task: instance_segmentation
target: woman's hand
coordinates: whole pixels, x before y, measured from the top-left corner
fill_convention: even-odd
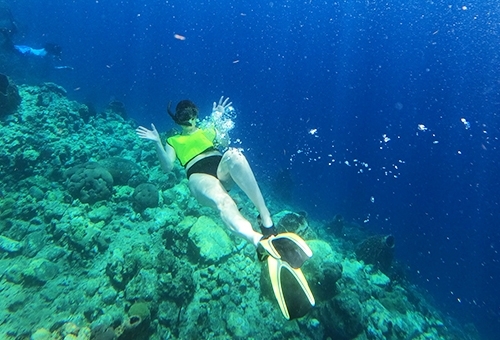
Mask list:
[[[141,126],[136,129],[137,134],[140,138],[145,139],[151,140],[161,144],[161,140],[159,134],[154,125],[155,124],[151,124],[152,130],[148,130],[147,128]]]
[[[225,100],[223,96],[221,96],[221,97],[218,104],[215,101],[213,104],[213,108],[212,113],[216,112],[221,113],[221,114],[225,112],[226,109],[232,105],[232,102],[229,102],[228,104],[229,98],[228,96]]]

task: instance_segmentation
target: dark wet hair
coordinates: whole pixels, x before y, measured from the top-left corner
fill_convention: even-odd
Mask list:
[[[53,55],[57,57],[60,57],[62,50],[61,46],[58,45],[53,43],[47,43],[44,45],[44,49],[48,52],[46,53]]]
[[[198,109],[192,101],[188,100],[183,100],[178,103],[176,107],[175,114],[171,110],[171,101],[169,104],[167,110],[170,115],[176,124],[183,126],[190,126],[189,120],[198,117]]]

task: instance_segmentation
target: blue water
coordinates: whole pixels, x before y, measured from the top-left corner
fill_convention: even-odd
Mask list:
[[[472,320],[485,338],[494,339],[500,330],[500,299],[496,290],[500,279],[499,203],[500,71],[500,5],[492,0],[479,3],[464,1],[267,1],[103,1],[20,0],[8,2],[20,28],[14,42],[39,47],[48,41],[60,44],[64,50],[60,64],[74,66],[74,71],[52,71],[47,79],[67,87],[71,98],[103,108],[112,98],[124,102],[131,117],[144,126],[154,122],[162,131],[174,127],[164,110],[168,102],[188,98],[196,102],[203,112],[209,113],[213,101],[224,95],[231,98],[238,112],[232,140],[239,139],[259,179],[264,182],[272,180],[280,170],[289,169],[294,183],[293,204],[316,218],[328,220],[338,213],[376,233],[393,233],[397,243],[396,258],[407,267],[409,277],[433,296],[439,306],[464,323]],[[174,34],[182,35],[186,40],[175,39]]]

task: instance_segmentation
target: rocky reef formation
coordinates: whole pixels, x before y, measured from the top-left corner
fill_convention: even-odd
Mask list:
[[[153,146],[135,136],[135,124],[125,119],[124,108],[117,104],[101,113],[67,98],[65,89],[47,82],[41,86],[18,86],[22,100],[18,108],[0,119],[0,170],[3,175],[0,187],[0,297],[4,308],[0,310],[0,338],[11,339],[226,339],[429,339],[474,339],[474,333],[466,334],[444,317],[413,286],[393,280],[365,258],[361,262],[356,256],[353,248],[333,237],[323,240],[317,236],[325,232],[320,223],[295,212],[281,211],[273,217],[280,229],[300,233],[308,242],[315,255],[302,267],[317,301],[317,307],[305,317],[289,322],[283,318],[272,293],[265,265],[257,260],[254,247],[229,233],[215,212],[199,206],[189,193],[183,169],[177,165],[169,175],[161,173]],[[246,217],[256,215],[251,203],[236,190],[232,192]],[[271,210],[277,212],[277,204],[271,202]]]
[[[0,74],[0,117],[10,114],[16,110],[19,105],[21,101],[21,97],[19,94],[17,86],[13,84],[9,77],[3,74]]]
[[[367,238],[358,245],[356,249],[356,255],[359,260],[363,261],[367,264],[371,264],[376,266],[385,272],[388,272],[392,263],[394,255],[395,241],[394,236],[390,235],[375,235]]]

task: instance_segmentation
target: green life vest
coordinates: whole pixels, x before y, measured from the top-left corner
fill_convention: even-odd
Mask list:
[[[167,138],[167,143],[174,148],[177,157],[180,161],[182,166],[184,166],[193,158],[207,150],[214,147],[214,142],[216,135],[215,129],[212,128],[208,129],[198,129],[189,135],[178,135]]]

